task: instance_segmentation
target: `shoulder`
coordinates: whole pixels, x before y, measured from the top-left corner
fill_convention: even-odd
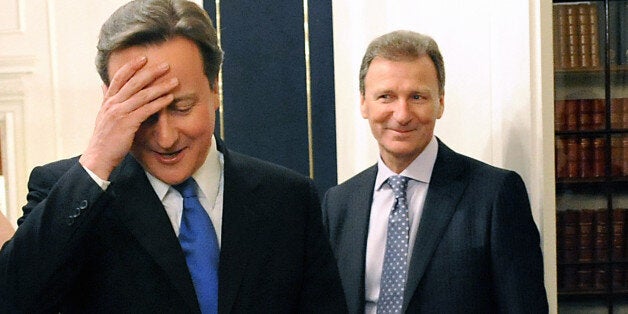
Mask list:
[[[377,173],[377,165],[373,165],[336,186],[330,188],[326,193],[326,198],[333,198],[339,196],[344,198],[347,194],[356,195],[358,191],[363,191],[365,190],[372,191],[374,186]]]
[[[70,168],[78,163],[79,155],[71,158],[63,159],[55,161],[33,168],[33,172],[38,172],[42,171],[47,172],[51,174],[62,174],[66,172]]]
[[[44,181],[51,180],[55,182],[73,167],[79,165],[78,162],[79,157],[78,156],[70,158],[59,160],[43,165],[34,167],[30,174],[29,182],[38,181]]]
[[[433,177],[446,173],[455,176],[465,177],[471,180],[478,180],[489,185],[493,183],[497,184],[505,180],[522,179],[515,171],[494,166],[480,160],[455,152],[443,143],[439,141],[439,149],[436,162],[433,173]]]

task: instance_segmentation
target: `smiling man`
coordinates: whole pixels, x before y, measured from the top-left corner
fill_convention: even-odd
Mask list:
[[[360,71],[361,114],[368,122],[379,147],[379,163],[326,192],[323,204],[323,217],[337,261],[350,313],[543,313],[549,310],[544,286],[539,234],[533,221],[525,186],[519,175],[514,172],[494,167],[454,152],[433,135],[436,122],[443,115],[445,74],[443,59],[435,41],[430,37],[410,31],[394,31],[373,40],[364,55]]]
[[[335,261],[323,229],[319,200],[311,180],[290,170],[228,150],[214,135],[215,113],[219,105],[217,81],[223,53],[217,43],[216,32],[207,14],[194,3],[182,0],[137,0],[120,7],[103,25],[99,39],[96,65],[103,82],[103,100],[89,144],[81,156],[33,168],[28,185],[29,191],[17,231],[0,252],[0,312],[53,313],[345,313],[346,306]]]

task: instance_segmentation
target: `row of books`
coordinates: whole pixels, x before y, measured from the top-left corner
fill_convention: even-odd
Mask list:
[[[568,265],[558,265],[558,286],[559,292],[596,292],[607,291],[612,287],[613,291],[624,291],[628,290],[628,264],[596,265],[577,265],[572,264]]]
[[[555,100],[555,131],[582,131],[601,130],[606,127],[606,104],[604,99],[571,99],[567,100]],[[612,129],[628,129],[628,98],[613,98],[610,102],[610,123]]]
[[[610,211],[606,209],[582,209],[578,210],[572,209],[557,211],[557,256],[559,264],[564,263],[574,263],[603,262],[611,260],[616,261],[624,261],[628,259],[625,228],[628,210],[624,208],[615,208]]]
[[[628,289],[628,260],[626,223],[628,218],[628,208],[615,208],[610,211],[605,209],[570,209],[557,212],[557,248],[558,270],[558,283],[560,291],[587,291],[606,290],[611,287],[616,290]]]
[[[555,146],[556,177],[560,179],[569,178],[573,179],[578,178],[602,178],[607,176],[607,172],[606,164],[609,144],[607,138],[601,137],[593,137],[595,138],[572,136],[565,137],[557,136]],[[628,176],[628,136],[614,136],[610,138],[610,171],[609,175],[613,177],[619,177]]]
[[[596,68],[600,68],[600,27],[597,4],[593,3],[578,3],[574,4],[564,3],[554,4],[554,43],[555,69]]]

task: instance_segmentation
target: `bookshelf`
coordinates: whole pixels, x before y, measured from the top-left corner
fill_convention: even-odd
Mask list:
[[[559,312],[611,313],[628,311],[628,0],[603,0],[599,1],[553,1],[554,55],[554,79],[556,199],[558,292]]]

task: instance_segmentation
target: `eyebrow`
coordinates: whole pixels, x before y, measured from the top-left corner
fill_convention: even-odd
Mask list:
[[[198,99],[198,96],[194,93],[189,93],[191,94],[186,94],[175,97],[171,103],[167,106],[175,106],[177,103],[185,101],[191,101],[195,103]]]
[[[433,91],[428,87],[421,87],[419,88],[413,88],[408,91],[411,93],[429,94]],[[383,94],[398,93],[394,89],[386,88],[383,89],[375,90],[374,89],[373,94]]]
[[[198,99],[198,96],[194,93],[188,93],[190,94],[186,94],[178,96],[177,96],[173,99],[173,103],[182,101],[187,100],[194,100]]]

